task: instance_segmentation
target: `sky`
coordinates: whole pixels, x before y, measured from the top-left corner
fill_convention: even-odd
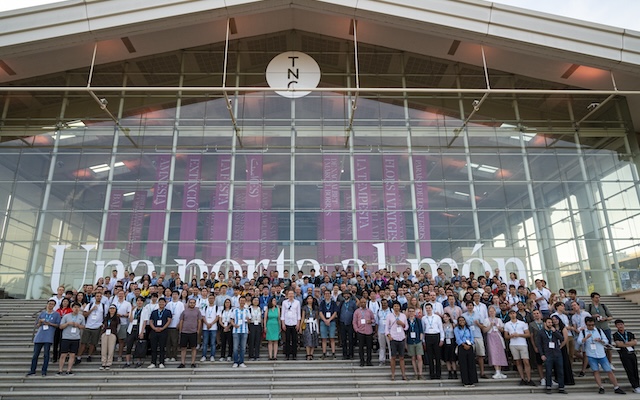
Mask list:
[[[500,3],[584,20],[640,31],[640,0],[635,0],[494,0],[495,3]],[[61,0],[0,0],[0,12],[13,9],[57,2]]]

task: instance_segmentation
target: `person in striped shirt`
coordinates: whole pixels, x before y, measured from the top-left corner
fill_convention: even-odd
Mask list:
[[[241,296],[238,298],[239,306],[233,310],[231,319],[233,343],[233,359],[234,363],[231,368],[238,368],[236,367],[246,368],[244,361],[245,350],[248,336],[248,322],[251,318],[249,309],[245,308],[246,302],[246,298]]]

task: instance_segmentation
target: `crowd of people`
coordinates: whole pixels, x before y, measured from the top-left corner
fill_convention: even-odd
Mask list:
[[[444,368],[448,379],[460,379],[464,386],[473,386],[481,379],[506,379],[504,371],[510,368],[521,378],[518,385],[543,386],[549,394],[553,389],[566,394],[566,386],[575,384],[574,376],[583,377],[589,368],[600,393],[605,393],[600,370],[607,375],[615,393],[624,394],[613,373],[612,354],[616,349],[634,392],[640,393],[634,334],[626,329],[622,320],[615,320],[615,333],[609,327],[614,317],[595,291],[587,305],[574,290],[551,292],[543,279],[537,279],[532,289],[512,272],[508,278],[501,276],[499,270],[479,276],[461,276],[455,268],[449,277],[439,268],[436,275],[423,271],[369,271],[365,263],[357,274],[350,270],[304,274],[280,276],[276,270],[249,278],[246,271],[231,271],[184,282],[177,273],[144,275],[138,279],[133,273],[118,279],[117,271],[80,291],[67,290],[62,285],[37,317],[32,364],[28,375],[35,375],[40,352],[45,352],[41,375],[46,376],[51,351],[60,376],[73,374],[73,365],[90,361],[100,344],[100,370],[108,370],[118,361],[122,368],[140,368],[150,354],[146,368],[165,368],[166,362],[176,362],[179,368],[196,368],[198,355],[201,362],[229,362],[232,368],[247,368],[246,362],[259,360],[262,343],[267,341],[268,360],[277,360],[281,346],[286,360],[297,360],[299,347],[304,348],[305,360],[336,359],[336,345],[340,343],[342,360],[359,359],[360,367],[373,366],[375,351],[378,365],[390,364],[391,380],[395,380],[398,366],[402,380],[410,379],[404,359],[409,360],[414,379],[443,379]],[[574,361],[580,361],[581,370],[573,372]]]

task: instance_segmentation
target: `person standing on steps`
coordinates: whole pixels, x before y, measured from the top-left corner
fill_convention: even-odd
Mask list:
[[[559,393],[566,394],[565,387],[563,356],[561,349],[561,345],[564,340],[563,334],[554,327],[552,318],[546,318],[543,323],[544,327],[536,336],[536,347],[539,351],[542,359],[545,364],[545,369],[546,373],[545,380],[546,393],[551,395],[552,385],[552,371],[555,371],[559,388]]]
[[[376,315],[376,322],[377,336],[379,347],[379,366],[384,366],[386,357],[389,347],[389,340],[385,332],[386,325],[386,318],[388,314],[392,312],[389,308],[388,300],[384,299],[380,303],[381,308],[377,311]]]
[[[640,393],[640,382],[638,370],[638,364],[634,346],[637,345],[637,340],[632,332],[626,330],[623,320],[618,319],[614,322],[617,329],[613,335],[613,339],[618,350],[619,355],[624,368],[630,383],[635,393]]]
[[[187,307],[180,315],[177,327],[180,339],[179,342],[181,350],[181,362],[178,368],[185,368],[187,347],[191,347],[191,368],[196,368],[197,339],[202,327],[202,315],[200,311],[196,306],[196,299],[192,298],[188,301]]]
[[[467,325],[467,321],[463,315],[458,318],[458,324],[454,330],[455,339],[457,345],[460,373],[462,384],[466,387],[473,387],[478,381],[477,371],[475,366],[474,339],[474,335],[471,330]]]
[[[284,352],[287,360],[293,359],[293,360],[297,359],[297,349],[298,345],[297,336],[300,330],[301,312],[301,305],[299,301],[294,298],[295,293],[293,289],[289,289],[287,292],[287,299],[282,302],[282,306],[281,319],[282,329],[285,333]]]
[[[56,306],[56,300],[50,298],[47,302],[46,309],[40,313],[36,321],[36,325],[37,331],[33,339],[34,347],[30,371],[26,376],[33,376],[36,372],[37,363],[40,353],[44,348],[44,358],[41,373],[43,377],[47,375],[50,353],[50,348],[54,341],[55,332],[59,325],[61,320],[60,314],[53,310]]]
[[[404,353],[405,355],[405,341],[406,337],[405,330],[407,327],[407,318],[400,310],[401,306],[399,302],[394,301],[393,306],[393,312],[388,315],[387,316],[385,324],[385,334],[389,340],[391,357],[390,363],[391,367],[391,381],[395,380],[396,360],[399,360],[399,362],[403,380],[407,380],[405,368]]]
[[[330,341],[330,348],[332,353],[332,357],[335,358],[336,344],[335,345],[337,328],[336,322],[338,311],[337,303],[331,298],[331,292],[327,290],[324,293],[324,299],[320,304],[320,336],[322,340],[322,350],[323,354],[321,358],[325,359],[329,357],[327,350],[327,341]]]
[[[58,376],[69,375],[73,375],[72,370],[74,363],[76,354],[79,348],[82,331],[85,327],[85,318],[80,312],[81,307],[79,303],[73,303],[72,308],[72,313],[63,316],[59,326],[62,330],[61,348],[60,352]],[[67,370],[63,371],[64,365],[68,355],[69,357]]]
[[[351,291],[347,290],[342,293],[344,300],[339,306],[339,321],[340,335],[342,342],[343,359],[348,360],[353,358],[354,348],[354,343],[353,316],[357,307],[356,303],[352,298]]]
[[[149,320],[149,324],[151,331],[149,336],[149,340],[151,348],[151,354],[152,362],[147,368],[152,369],[157,367],[161,368],[165,368],[164,364],[165,360],[165,354],[168,336],[167,329],[172,320],[172,312],[166,308],[166,299],[163,297],[158,300],[158,309],[151,312]]]
[[[504,334],[506,339],[509,340],[509,348],[517,367],[518,372],[521,378],[520,385],[536,386],[534,382],[531,379],[531,371],[527,341],[530,336],[527,324],[525,322],[521,321],[516,318],[516,313],[513,309],[509,311],[510,321],[504,325]]]
[[[609,343],[607,337],[601,329],[596,328],[595,319],[592,317],[585,318],[586,329],[581,332],[578,338],[578,344],[584,344],[590,367],[593,373],[596,383],[599,387],[599,394],[604,394],[605,390],[602,384],[599,370],[601,366],[603,370],[608,376],[609,380],[613,385],[615,394],[626,394],[619,386],[605,353],[605,345]]]
[[[613,317],[606,305],[601,303],[600,298],[600,294],[596,292],[592,292],[590,296],[591,298],[591,303],[586,307],[586,311],[591,314],[595,321],[595,327],[598,329],[603,331],[609,343],[612,343],[612,339],[611,330],[609,326],[609,321],[613,319]],[[612,351],[605,347],[605,352],[610,365],[611,369],[615,371],[615,368],[612,364]]]
[[[359,350],[360,366],[372,366],[373,329],[373,325],[375,322],[375,317],[372,311],[368,308],[367,299],[363,297],[359,301],[359,308],[354,312],[352,320],[353,328],[356,334],[359,345]],[[365,351],[366,353],[366,360],[365,357]]]
[[[441,379],[441,371],[442,349],[444,342],[444,332],[441,317],[435,313],[431,303],[426,303],[424,306],[425,314],[422,318],[422,325],[426,347],[427,358],[429,365],[429,369],[430,379]]]

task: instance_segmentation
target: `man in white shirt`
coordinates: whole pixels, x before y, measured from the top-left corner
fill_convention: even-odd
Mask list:
[[[581,308],[580,304],[577,302],[572,302],[571,306],[573,314],[571,317],[571,321],[572,327],[574,331],[574,338],[575,350],[579,358],[582,358],[582,365],[581,370],[578,376],[581,377],[585,376],[586,368],[588,363],[588,359],[584,353],[583,346],[577,344],[575,340],[580,334],[580,333],[586,329],[585,318],[591,317],[591,314]]]
[[[379,345],[379,366],[384,366],[385,362],[386,354],[388,348],[389,350],[389,340],[385,332],[385,328],[386,318],[388,314],[392,312],[389,308],[388,301],[382,300],[380,304],[380,309],[374,314],[376,319],[377,336]]]
[[[179,298],[179,292],[175,289],[172,293],[172,298],[171,302],[167,303],[166,308],[171,311],[172,317],[171,322],[167,329],[168,336],[167,343],[167,355],[168,361],[176,361],[179,347],[179,336],[178,325],[180,321],[180,315],[184,312],[185,306],[183,302]]]
[[[215,296],[213,292],[208,295],[208,303],[201,309],[203,337],[202,342],[202,356],[201,361],[206,361],[208,352],[210,347],[210,361],[215,362],[216,341],[217,331],[217,324],[218,318],[217,307],[215,304]]]
[[[429,302],[426,304],[431,304],[433,313],[438,316],[443,317],[442,316],[444,312],[443,305],[440,303],[436,301],[437,296],[435,291],[431,291],[430,293],[429,291]],[[424,313],[426,316],[426,310],[424,310],[423,309]]]
[[[99,341],[103,319],[107,312],[108,308],[102,301],[102,294],[99,290],[95,295],[93,301],[85,306],[83,310],[83,315],[86,321],[85,328],[82,333],[80,349],[76,357],[76,364],[79,364],[84,351],[88,345],[87,362],[92,362],[92,356]]]
[[[528,345],[526,339],[530,336],[527,324],[524,322],[517,319],[515,310],[510,310],[509,313],[510,321],[504,324],[504,330],[505,338],[509,340],[509,348],[516,363],[519,374],[521,378],[520,385],[537,386],[531,379],[531,370],[529,360]]]
[[[294,291],[290,288],[287,292],[287,299],[283,301],[281,309],[281,320],[282,328],[285,332],[284,352],[287,360],[293,359],[297,359],[297,349],[298,345],[297,340],[297,335],[300,329],[301,311],[301,305],[299,301],[294,299]]]
[[[535,282],[536,288],[531,292],[536,294],[536,301],[538,308],[541,312],[544,319],[550,316],[549,306],[548,302],[551,296],[551,292],[545,287],[546,283],[543,279],[536,279]]]
[[[488,310],[486,305],[480,301],[481,299],[481,294],[477,292],[473,294],[474,311],[475,310],[476,311],[482,320],[483,321],[487,320],[488,318]]]
[[[425,303],[425,310],[426,314],[422,319],[423,330],[425,334],[425,339],[427,358],[429,365],[430,379],[441,379],[441,361],[442,357],[441,353],[441,349],[444,343],[444,331],[441,316],[434,314],[431,303]]]
[[[57,311],[60,307],[60,303],[64,297],[65,291],[64,285],[63,287],[62,285],[57,288],[57,292],[56,295],[52,296],[49,300],[54,300],[56,304],[55,305],[53,311]]]

